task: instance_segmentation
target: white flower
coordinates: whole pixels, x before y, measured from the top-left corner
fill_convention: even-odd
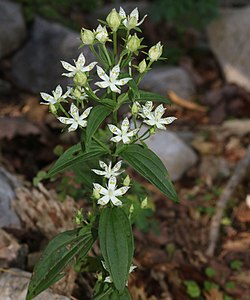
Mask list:
[[[109,77],[101,67],[97,66],[97,70],[98,76],[104,81],[100,82],[96,82],[95,84],[101,88],[105,88],[110,87],[111,91],[118,93],[122,92],[121,91],[117,86],[121,86],[127,84],[128,81],[132,79],[133,78],[129,78],[117,79],[120,73],[120,69],[119,65],[115,65],[110,72],[110,73]]]
[[[124,186],[118,189],[116,189],[116,186],[117,180],[115,176],[113,176],[109,179],[107,188],[105,188],[99,184],[97,183],[95,183],[93,184],[95,189],[99,194],[104,195],[98,200],[98,204],[102,205],[106,205],[110,200],[115,206],[120,206],[123,204],[122,203],[117,197],[117,196],[121,196],[127,192],[129,188],[128,186]]]
[[[104,282],[108,283],[112,283],[113,281],[111,277],[112,276],[107,276],[106,278],[105,276]],[[133,272],[137,267],[136,266],[132,264],[130,267],[129,272],[129,274]],[[101,261],[102,264],[104,269],[109,272],[109,271],[106,266],[104,261]],[[125,284],[128,285],[128,282]]]
[[[69,77],[74,77],[74,75],[78,72],[83,72],[81,73],[87,72],[93,69],[97,62],[93,62],[87,66],[85,66],[85,63],[86,61],[84,56],[83,53],[81,53],[78,58],[77,60],[74,60],[75,66],[72,65],[64,61],[61,61],[61,62],[63,66],[69,73],[64,73],[61,75]]]
[[[104,176],[104,177],[109,179],[110,177],[115,176],[115,177],[121,174],[123,172],[117,172],[120,170],[122,163],[122,161],[117,162],[112,169],[112,164],[110,161],[109,165],[108,165],[102,161],[99,161],[99,164],[102,169],[104,169],[104,171],[100,170],[92,169],[92,171],[96,173],[98,175]]]
[[[132,137],[137,133],[139,129],[136,129],[129,131],[129,121],[127,117],[122,121],[121,129],[111,124],[108,124],[108,126],[111,132],[116,135],[115,137],[111,138],[111,141],[116,142],[116,143],[121,141],[122,140],[124,144],[129,144],[131,140],[131,136]]]
[[[122,23],[123,23],[126,28],[130,30],[142,24],[144,20],[147,16],[146,14],[140,22],[139,20],[139,15],[138,8],[135,8],[128,17],[122,7],[120,7],[119,15],[124,19]]]
[[[72,117],[72,118],[63,117],[59,117],[58,120],[64,124],[71,124],[71,125],[68,129],[69,133],[70,131],[74,131],[79,127],[77,126],[86,127],[87,125],[87,121],[85,120],[88,116],[92,108],[92,107],[87,108],[79,117],[79,109],[72,103],[70,108],[70,112],[69,112]]]
[[[43,100],[47,101],[47,103],[39,102],[42,104],[48,105],[52,104],[56,104],[58,102],[62,101],[62,100],[67,98],[68,97],[70,92],[68,90],[63,96],[63,91],[60,85],[58,85],[55,90],[56,91],[52,91],[52,96],[46,93],[41,92],[40,94]]]
[[[106,27],[107,26],[101,26],[100,23],[95,31],[95,38],[100,42],[104,44],[108,41],[110,41]]]
[[[178,118],[174,117],[172,117],[162,118],[163,114],[164,114],[166,109],[164,108],[162,104],[157,107],[153,113],[152,111],[153,107],[153,103],[151,101],[147,101],[145,106],[142,106],[142,112],[140,115],[145,119],[143,122],[150,126],[155,126],[159,129],[161,129],[166,130],[165,126],[162,125],[167,125],[171,123]]]
[[[152,46],[149,50],[148,55],[151,62],[157,61],[161,56],[163,51],[163,45],[161,45],[161,42],[159,42],[154,46]]]

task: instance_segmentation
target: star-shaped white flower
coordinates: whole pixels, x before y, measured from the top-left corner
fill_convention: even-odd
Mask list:
[[[108,126],[111,132],[116,135],[115,137],[111,138],[111,141],[116,142],[116,143],[121,141],[121,139],[124,144],[129,144],[131,141],[131,137],[133,137],[139,130],[140,129],[136,129],[129,131],[130,126],[129,125],[129,121],[127,117],[122,121],[121,129],[111,124],[108,124]]]
[[[147,16],[147,15],[144,16],[140,22],[139,19],[139,15],[138,8],[136,8],[129,14],[131,15],[126,16],[126,14],[122,7],[120,7],[119,15],[120,15],[122,19],[125,19],[122,22],[126,28],[130,29],[129,30],[134,28],[142,24]]]
[[[110,177],[115,176],[115,177],[121,174],[123,172],[117,172],[120,170],[122,163],[122,161],[117,162],[112,169],[112,164],[110,161],[109,165],[108,165],[102,161],[99,161],[99,164],[102,169],[104,169],[104,171],[100,170],[92,169],[92,171],[96,173],[98,175],[104,176],[104,177],[109,179]]]
[[[80,116],[79,113],[79,109],[72,103],[71,105],[69,114],[73,117],[71,118],[63,117],[59,117],[58,120],[64,124],[71,124],[71,125],[68,129],[69,133],[70,131],[74,131],[79,127],[77,126],[86,127],[87,125],[87,120],[83,120],[87,118],[92,108],[93,107],[88,107]]]
[[[110,72],[110,73],[109,77],[101,67],[97,66],[97,70],[98,76],[104,81],[100,82],[96,82],[95,84],[101,88],[105,88],[110,87],[111,91],[118,93],[122,92],[121,91],[117,86],[121,86],[127,84],[128,81],[132,79],[133,78],[129,78],[117,79],[120,73],[120,69],[119,65],[115,65]]]
[[[178,118],[175,117],[172,117],[162,118],[163,114],[164,114],[166,109],[164,108],[162,104],[158,106],[155,110],[156,111],[152,111],[153,107],[153,103],[150,101],[148,101],[145,106],[142,106],[142,112],[140,115],[145,119],[143,122],[150,126],[155,126],[159,129],[167,130],[166,129],[164,125],[172,124],[171,123]]]
[[[42,99],[46,101],[47,101],[47,103],[41,102],[39,103],[47,105],[54,104],[58,103],[58,102],[62,101],[68,97],[70,93],[70,91],[67,91],[63,96],[63,91],[61,86],[59,85],[58,85],[55,90],[56,91],[52,91],[52,96],[46,93],[42,92],[40,94]]]
[[[75,64],[75,66],[72,65],[64,61],[61,61],[62,65],[69,73],[64,73],[61,75],[68,77],[74,77],[74,75],[78,72],[83,72],[81,73],[87,72],[93,69],[97,62],[93,62],[86,66],[85,67],[85,63],[86,61],[84,56],[83,53],[81,53],[78,58],[77,60],[73,60]]]
[[[95,31],[95,38],[100,42],[104,44],[108,41],[111,41],[108,36],[108,32],[107,31],[106,26],[101,26],[100,23]]]
[[[98,200],[98,204],[101,205],[105,205],[110,201],[116,206],[121,206],[122,204],[122,202],[116,197],[124,195],[128,190],[130,188],[127,186],[122,186],[121,188],[117,189],[116,188],[117,180],[115,176],[111,176],[108,182],[107,188],[105,188],[99,184],[97,183],[95,183],[93,184],[95,189],[99,194],[104,195]]]

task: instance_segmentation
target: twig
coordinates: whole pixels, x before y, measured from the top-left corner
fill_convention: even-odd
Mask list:
[[[237,163],[235,170],[233,174],[230,178],[219,199],[217,203],[216,210],[216,212],[212,219],[210,227],[209,240],[209,244],[206,253],[209,256],[213,256],[215,251],[216,246],[219,236],[220,225],[224,210],[235,189],[243,178],[250,164],[250,144],[247,149],[246,155]]]
[[[207,107],[202,106],[193,102],[186,100],[177,95],[174,91],[168,91],[168,95],[171,101],[175,103],[176,104],[188,109],[193,110],[199,111],[205,113],[207,111]]]

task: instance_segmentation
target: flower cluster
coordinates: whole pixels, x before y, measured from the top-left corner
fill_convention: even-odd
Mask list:
[[[77,59],[74,59],[72,64],[65,61],[61,61],[63,67],[67,72],[62,73],[63,76],[73,79],[73,83],[67,88],[67,92],[64,93],[62,88],[59,84],[51,95],[43,92],[41,96],[43,100],[42,104],[49,105],[52,112],[62,124],[67,125],[69,133],[78,129],[85,130],[88,125],[88,117],[92,115],[91,111],[94,106],[89,106],[89,101],[94,101],[99,105],[108,99],[114,109],[113,114],[113,122],[107,124],[108,129],[113,135],[109,140],[115,150],[118,143],[125,145],[146,140],[141,138],[146,134],[139,135],[143,123],[147,124],[152,130],[149,130],[149,136],[157,129],[166,129],[165,125],[172,123],[177,118],[173,117],[163,117],[166,109],[161,104],[154,109],[153,102],[148,101],[141,105],[133,99],[133,93],[134,85],[139,83],[142,78],[150,69],[152,63],[160,59],[163,51],[163,47],[160,42],[150,48],[144,59],[136,65],[132,65],[132,62],[139,52],[139,50],[146,46],[141,45],[143,38],[138,37],[136,33],[130,32],[136,29],[144,22],[146,15],[140,20],[137,7],[128,15],[121,6],[119,12],[114,9],[110,12],[103,24],[99,24],[96,29],[92,31],[82,27],[81,34],[81,39],[83,46],[87,45],[96,57],[96,61],[86,63],[86,58],[82,52]],[[118,161],[113,167],[110,161],[107,165],[104,161],[99,161],[101,170],[91,169],[97,175],[102,176],[106,186],[94,182],[94,193],[97,199],[99,205],[106,205],[110,202],[116,206],[122,205],[122,201],[118,198],[126,193],[129,189],[129,184],[123,183],[123,186],[117,188],[117,177],[122,173],[120,169],[123,161]],[[119,126],[117,118],[117,111],[124,101],[132,96],[132,112],[133,120],[126,115]],[[123,50],[118,54],[117,39],[117,33],[119,29],[127,32],[126,37],[122,46]],[[96,73],[100,79],[94,82],[90,82],[95,78],[89,73]],[[105,44],[109,42],[113,43],[113,53]],[[98,90],[92,90],[94,85],[98,86]],[[128,84],[127,90],[122,88]],[[134,76],[137,71],[138,77]],[[68,105],[69,109],[64,108]],[[141,122],[137,125],[140,118]]]

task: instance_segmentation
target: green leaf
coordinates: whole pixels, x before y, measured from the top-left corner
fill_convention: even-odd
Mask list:
[[[94,158],[106,154],[108,151],[97,145],[93,145],[89,150],[88,152],[82,152],[81,149],[81,145],[80,143],[71,147],[62,154],[49,171],[47,177],[48,178],[52,177],[58,173],[70,168],[77,164],[81,164]]]
[[[131,297],[127,288],[125,288],[124,292],[121,294],[119,294],[119,292],[115,290],[112,293],[109,297],[110,300],[131,300]]]
[[[119,292],[123,292],[127,282],[128,278],[129,270],[132,263],[133,253],[134,249],[133,238],[130,221],[125,213],[122,208],[116,207],[110,208],[108,207],[103,209],[101,213],[99,225],[99,235],[101,251],[105,262],[106,267],[109,273],[116,288]]]
[[[32,299],[50,286],[59,280],[65,275],[64,270],[67,266],[74,262],[74,257],[80,253],[81,257],[86,256],[93,244],[96,238],[92,232],[92,228],[89,226],[80,229],[79,228],[61,233],[51,240],[46,248],[43,253],[41,258],[35,267],[31,280],[29,284],[26,300],[30,300]]]
[[[92,136],[93,136],[100,125],[105,119],[112,111],[111,109],[102,105],[96,105],[92,110],[90,114],[90,116],[88,120],[88,125],[86,131],[86,138],[85,143],[87,151],[88,150],[91,143]]]
[[[126,149],[120,154],[133,168],[150,182],[155,185],[158,189],[172,200],[178,203],[178,197],[175,190],[173,185],[170,180],[167,170],[162,162],[156,154],[149,149],[136,144],[132,145],[128,145]]]
[[[158,95],[160,94],[145,91],[139,90],[139,96],[135,98],[135,101],[141,102],[152,101],[160,102],[171,105],[172,103],[168,98],[167,100],[164,96]]]

